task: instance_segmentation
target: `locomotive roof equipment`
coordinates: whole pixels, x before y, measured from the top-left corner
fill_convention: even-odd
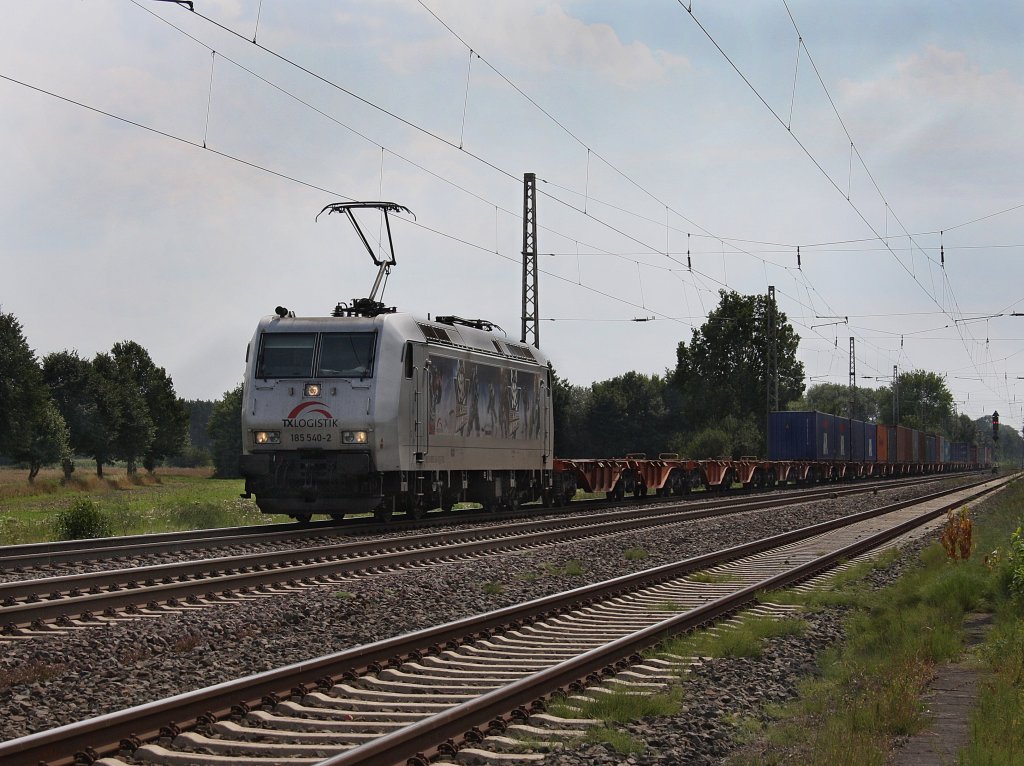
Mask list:
[[[396,307],[385,307],[383,303],[377,300],[377,295],[396,261],[388,212],[395,213],[404,212],[416,217],[407,207],[392,202],[380,201],[352,201],[327,204],[317,215],[315,221],[326,211],[329,215],[333,213],[345,213],[374,263],[379,267],[376,279],[367,298],[354,298],[350,306],[338,302],[331,316],[357,316],[372,317],[385,313],[395,313]],[[376,209],[381,211],[387,236],[386,246],[387,252],[386,257],[379,257],[370,243],[353,212],[356,209]],[[380,249],[385,249],[383,241]]]

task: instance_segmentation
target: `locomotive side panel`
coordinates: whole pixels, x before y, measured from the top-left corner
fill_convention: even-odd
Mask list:
[[[470,353],[458,354],[431,352],[429,356],[426,429],[428,445],[423,462],[428,469],[491,470],[541,469],[550,467],[550,454],[545,444],[551,431],[546,369],[535,367],[531,369],[500,359],[482,358]]]

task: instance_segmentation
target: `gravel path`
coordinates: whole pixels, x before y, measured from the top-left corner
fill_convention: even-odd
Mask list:
[[[673,527],[563,544],[538,551],[503,554],[471,563],[435,565],[422,569],[353,579],[341,585],[314,587],[300,593],[203,608],[155,618],[135,619],[96,628],[0,644],[0,740],[5,740],[358,645],[718,549],[914,496],[908,488],[870,495],[820,501],[784,511],[772,510],[743,514],[743,522],[734,517],[686,522]],[[759,688],[756,697],[745,691],[737,670],[722,670],[714,660],[696,675],[707,674],[707,688],[735,690],[722,703],[764,701],[759,679],[745,688]],[[779,639],[778,694],[788,694],[793,656],[785,646],[832,642],[835,629],[823,623],[799,639]],[[561,571],[570,560],[580,562],[583,574],[574,577]],[[649,554],[643,560],[626,560],[625,551],[638,548]],[[613,763],[589,757],[579,760],[555,760],[551,763]],[[752,666],[750,678],[762,679],[763,672]],[[678,735],[664,734],[666,744]]]

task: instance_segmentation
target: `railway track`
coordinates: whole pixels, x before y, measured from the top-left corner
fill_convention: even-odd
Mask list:
[[[528,723],[545,724],[540,701],[559,690],[574,690],[614,679],[642,686],[664,682],[679,662],[640,658],[639,653],[668,637],[737,611],[763,591],[791,585],[890,541],[960,505],[997,489],[1010,479],[1001,478],[879,508],[387,640],[0,744],[0,759],[6,764],[70,764],[80,751],[82,761],[104,763],[221,764],[320,763],[324,766],[402,763],[457,756],[458,750],[488,745],[488,737],[507,734]],[[712,568],[729,582],[697,582],[688,575]]]
[[[0,575],[29,572],[82,563],[109,568],[112,563],[128,558],[214,552],[240,546],[303,544],[326,544],[341,537],[385,534],[421,530],[429,527],[498,522],[537,516],[539,508],[527,506],[514,512],[488,513],[472,509],[432,512],[423,519],[384,524],[359,518],[306,523],[283,523],[93,539],[45,542],[0,547]],[[913,478],[817,486],[800,489],[774,491],[769,493],[738,490],[716,495],[700,492],[685,496],[636,498],[632,503],[646,506],[692,504],[696,507],[709,504],[746,503],[752,495],[776,498],[821,497],[833,493],[842,495],[926,484],[966,474],[948,474]],[[543,509],[544,516],[575,514],[608,507],[608,500],[579,500],[562,509]]]
[[[59,630],[99,627],[112,620],[206,606],[232,600],[268,597],[295,589],[336,584],[358,574],[484,556],[498,552],[550,545],[572,539],[600,536],[728,514],[740,513],[874,490],[860,486],[742,497],[703,503],[696,506],[675,504],[547,518],[512,524],[438,531],[385,539],[339,542],[198,560],[0,583],[0,639],[15,640]]]

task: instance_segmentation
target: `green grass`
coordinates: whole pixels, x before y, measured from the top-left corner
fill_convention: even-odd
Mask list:
[[[30,486],[21,471],[0,468],[0,545],[47,541],[60,538],[56,519],[84,498],[93,502],[98,509],[110,534],[119,535],[255,524],[283,518],[260,514],[253,501],[238,498],[244,487],[241,480],[210,479],[208,469],[183,469],[161,468],[152,476],[143,472],[133,477],[125,476],[123,469],[109,468],[103,481],[80,466],[71,484],[62,485],[56,472],[42,477]]]
[[[780,620],[763,617],[749,617],[742,620],[740,624],[723,626],[713,632],[699,631],[668,642],[663,649],[666,653],[682,656],[721,657],[756,657],[762,654],[764,641],[769,638],[790,635],[800,635],[807,625],[803,620],[790,618]]]
[[[1019,613],[1014,614],[1012,610],[1006,610],[999,615],[995,626],[979,655],[988,673],[980,682],[978,704],[971,717],[971,742],[963,755],[964,766],[997,766],[1024,762],[1024,624]]]
[[[624,558],[629,561],[644,560],[650,555],[644,550],[639,548],[630,548],[625,550],[623,554]]]
[[[647,749],[647,745],[644,741],[632,736],[626,732],[611,727],[599,726],[587,730],[584,739],[585,743],[602,744],[620,754],[625,755],[636,755],[644,753]]]
[[[733,766],[768,765],[798,762],[816,766],[886,764],[895,737],[915,734],[930,723],[920,698],[937,665],[963,656],[963,615],[972,612],[995,612],[998,622],[977,655],[988,672],[980,681],[978,706],[971,719],[972,743],[958,762],[970,766],[1024,763],[1024,598],[1014,599],[1010,593],[1011,572],[1006,550],[1011,531],[1021,524],[1024,501],[1024,482],[988,500],[985,515],[974,519],[974,554],[969,561],[952,562],[937,543],[923,550],[918,565],[885,590],[873,591],[862,579],[897,556],[895,552],[884,554],[880,561],[858,564],[839,575],[826,590],[810,593],[766,594],[766,601],[802,603],[813,609],[841,606],[846,608],[847,642],[824,653],[817,676],[803,684],[798,701],[771,711],[773,719],[763,728],[752,722],[744,736],[750,741],[728,762]],[[1002,547],[1004,554],[986,559],[977,551],[991,551]]]
[[[504,587],[500,582],[488,582],[483,585],[483,593],[490,595],[496,595],[500,594],[504,591]]]
[[[557,698],[548,706],[550,714],[565,718],[588,718],[601,721],[607,725],[618,723],[624,723],[651,716],[671,716],[677,714],[681,707],[681,691],[676,688],[667,693],[646,695],[615,691],[595,695],[594,699],[584,700]]]

